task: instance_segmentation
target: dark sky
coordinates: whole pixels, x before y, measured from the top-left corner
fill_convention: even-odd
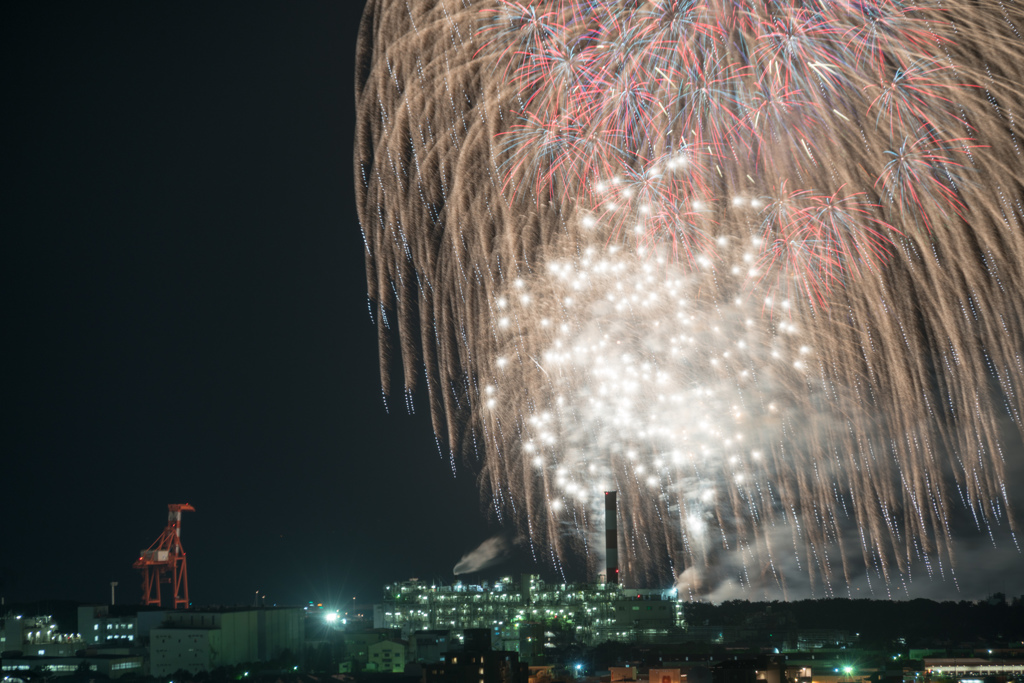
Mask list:
[[[354,49],[362,1],[293,3],[27,3],[4,12],[2,33],[5,133],[2,202],[6,355],[0,487],[0,594],[10,602],[48,597],[107,600],[110,580],[118,580],[121,601],[138,600],[138,576],[130,564],[161,532],[170,502],[191,502],[182,527],[195,603],[251,603],[258,588],[273,602],[375,599],[383,582],[412,576],[449,578],[458,558],[490,535],[471,472],[456,478],[438,455],[426,415],[387,414],[380,396],[375,330],[367,313],[362,245],[354,203],[352,168]]]

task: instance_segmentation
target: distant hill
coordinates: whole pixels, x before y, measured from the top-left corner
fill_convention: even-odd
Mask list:
[[[907,601],[833,599],[772,602],[727,601],[718,605],[707,603],[686,603],[685,617],[688,624],[708,624],[732,627],[762,624],[771,624],[778,628],[795,629],[837,629],[860,634],[861,645],[883,647],[902,637],[909,647],[964,643],[980,640],[1012,643],[1024,640],[1024,595],[1009,601],[1000,593],[982,601],[939,602],[923,599]]]

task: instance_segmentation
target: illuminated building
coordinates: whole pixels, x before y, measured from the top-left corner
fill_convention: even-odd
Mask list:
[[[131,647],[142,646],[148,642],[150,630],[159,626],[165,618],[165,611],[161,609],[154,609],[136,605],[84,605],[78,607],[78,629],[84,641],[91,647],[104,646]]]
[[[969,679],[982,681],[992,677],[998,677],[1015,678],[1024,675],[1024,659],[990,659],[975,657],[953,658],[924,658],[924,666],[925,672],[933,677],[943,677],[963,681]]]
[[[114,679],[126,673],[140,673],[143,667],[143,657],[139,654],[124,652],[113,654],[98,654],[90,651],[87,656],[80,656],[80,652],[86,649],[86,641],[78,634],[60,634],[51,615],[26,617],[12,614],[7,616],[0,631],[0,651],[3,655],[0,667],[4,678],[21,678],[33,671],[39,671],[45,677],[71,675],[77,672],[95,672]]]
[[[548,584],[534,575],[524,575],[518,585],[509,577],[489,585],[468,585],[460,583],[450,586],[431,585],[415,579],[385,586],[383,602],[375,606],[374,628],[400,629],[406,639],[419,630],[461,631],[482,628],[489,629],[496,647],[523,653],[536,648],[535,637],[554,639],[564,636],[573,641],[585,644],[594,644],[606,641],[641,642],[656,641],[679,631],[683,624],[683,607],[674,590],[648,590],[628,589],[612,583],[588,584]]]
[[[7,615],[4,620],[3,628],[0,632],[0,652],[18,652],[28,656],[53,657],[67,657],[75,655],[77,651],[83,649],[85,644],[79,634],[61,634],[56,631],[57,627],[51,616],[38,616],[26,617],[19,615]]]
[[[87,672],[104,676],[110,679],[116,679],[123,675],[131,673],[137,676],[143,672],[143,656],[96,655],[83,657],[44,657],[40,656],[4,657],[1,666],[4,678],[19,679],[30,676],[33,671],[41,672],[46,678],[70,675]]]

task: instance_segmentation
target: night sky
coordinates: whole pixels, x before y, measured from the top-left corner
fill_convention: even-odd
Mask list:
[[[342,0],[316,3],[26,3],[1,21],[6,132],[2,202],[6,352],[0,506],[0,595],[11,601],[57,598],[109,600],[109,581],[118,580],[119,603],[139,600],[139,578],[131,563],[165,525],[167,503],[190,502],[198,511],[184,514],[183,532],[193,603],[251,604],[258,589],[272,602],[376,600],[383,582],[416,576],[449,580],[458,558],[491,535],[471,471],[453,478],[446,459],[440,460],[426,414],[387,413],[381,397],[375,331],[367,312],[363,246],[354,204],[352,168],[354,46],[363,2]]]
[[[252,604],[256,591],[277,604],[374,602],[384,582],[416,576],[449,581],[458,558],[500,531],[487,522],[471,468],[453,478],[446,458],[439,457],[422,399],[416,416],[407,416],[398,396],[389,415],[381,398],[375,330],[367,312],[363,246],[355,210],[352,168],[354,49],[362,1],[293,3],[26,3],[0,20],[5,110],[2,199],[5,355],[0,476],[0,593],[9,603],[57,597],[100,602],[109,599],[109,581],[119,581],[118,602],[137,602],[140,582],[131,562],[164,528],[167,503],[192,503],[183,524],[192,600],[197,604]],[[1004,542],[989,571],[965,560],[961,595],[946,582],[932,592],[958,599],[1024,591],[1020,554]],[[533,568],[522,551],[487,576]],[[963,548],[968,553],[986,541],[972,538]]]

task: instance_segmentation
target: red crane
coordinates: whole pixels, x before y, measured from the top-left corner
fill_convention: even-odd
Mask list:
[[[162,533],[148,549],[142,550],[138,559],[132,566],[142,572],[142,605],[161,605],[161,583],[171,584],[173,588],[173,609],[183,607],[187,609],[189,605],[186,556],[181,544],[181,516],[183,511],[195,511],[190,504],[168,504],[168,522]]]

